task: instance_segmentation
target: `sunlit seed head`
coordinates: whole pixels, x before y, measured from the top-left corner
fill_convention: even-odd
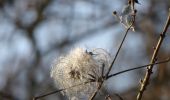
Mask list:
[[[89,74],[93,75],[96,77],[101,75],[102,66],[104,63],[105,67],[105,73],[108,68],[109,62],[109,55],[105,50],[101,49],[95,49],[91,51],[93,52],[88,53],[87,51],[82,48],[76,48],[72,50],[71,50],[69,54],[65,56],[58,58],[60,59],[55,60],[51,70],[51,76],[54,80],[57,87],[60,88],[67,88],[81,83],[89,81],[88,78],[89,78]],[[87,99],[95,90],[97,88],[97,84],[94,82],[92,83],[90,83],[79,86],[74,87],[63,92],[70,98],[75,97],[76,97],[80,99],[81,98]]]

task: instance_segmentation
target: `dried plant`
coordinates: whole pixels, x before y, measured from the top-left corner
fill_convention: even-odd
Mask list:
[[[84,83],[88,81],[92,81],[91,77],[92,78],[96,78],[100,76],[103,72],[102,71],[102,67],[104,67],[104,74],[109,64],[109,55],[106,51],[99,49],[94,50],[93,55],[91,52],[87,52],[87,51],[81,48],[75,48],[67,55],[59,58],[59,59],[54,62],[51,72],[51,76],[54,80],[58,88],[67,88],[73,86],[77,84]],[[70,98],[77,97],[78,99],[82,98],[87,99],[89,94],[92,94],[93,92],[97,87],[97,83],[95,82],[91,82],[86,84],[78,86],[74,88],[69,89],[64,91],[64,95],[65,94]]]
[[[170,37],[169,33],[170,19],[170,10],[168,14],[167,13],[170,6],[169,0],[122,0],[122,2],[118,0],[108,0],[106,1],[100,0],[21,0],[0,0],[0,19],[1,23],[0,28],[0,43],[1,47],[0,68],[1,75],[0,82],[0,100],[29,100],[33,98],[35,100],[40,99],[44,100],[48,99],[63,99],[65,98],[73,100],[95,100],[111,100],[115,99],[122,100],[125,98],[131,100],[169,100],[170,96],[169,80],[169,67],[170,55],[168,42]],[[107,48],[116,52],[114,58],[111,58],[109,54],[106,50],[99,48],[92,50],[88,50],[78,47],[72,49],[66,54],[56,58],[51,67],[49,65],[54,55],[65,49],[81,42],[95,46],[94,40],[99,41],[98,46],[107,43],[105,47],[111,47],[109,46],[115,44],[119,48]],[[126,80],[125,81],[131,84],[135,84],[132,89],[130,87],[118,89],[122,93],[114,93],[114,90],[108,91],[108,89],[118,85],[126,85],[118,80],[114,80],[112,85],[111,81],[105,82],[118,75],[141,68],[147,68],[144,70],[138,70],[139,73],[135,72],[132,74],[137,74]],[[125,66],[118,66],[116,67],[129,68],[112,74],[112,69],[118,70],[115,68],[115,63],[124,64],[123,58],[127,62]],[[150,62],[145,65],[129,67],[127,65],[132,64],[128,61],[133,61],[137,64],[144,62],[150,58]],[[123,29],[123,33],[122,39],[113,39],[114,38],[120,38],[114,36],[121,36],[122,34],[117,34],[115,33]],[[112,17],[110,13],[110,9],[114,9],[114,8],[118,10],[114,12]],[[64,95],[54,95],[47,98],[42,98],[56,93],[60,93]],[[122,26],[120,27],[114,19],[113,21],[114,16]],[[130,83],[130,78],[137,82]],[[144,77],[142,78],[143,71],[146,71]],[[107,35],[100,33],[103,32],[110,33]],[[104,40],[103,36],[109,38]],[[114,41],[109,41],[110,37]],[[143,40],[138,42],[138,38]],[[121,51],[125,54],[120,55]],[[167,20],[164,18],[168,15]],[[135,53],[130,50],[134,49]],[[127,57],[132,57],[132,59],[126,58]],[[161,65],[154,66],[157,64],[163,64]],[[138,89],[137,84],[139,84],[139,91]],[[118,6],[122,6],[119,10]],[[135,8],[139,6],[139,10]],[[127,46],[123,50],[123,46]],[[54,85],[50,82],[54,81]],[[152,79],[152,73],[154,73],[153,77]],[[140,77],[139,80],[135,78]],[[51,71],[48,70],[52,67]],[[115,32],[112,34],[109,32]],[[133,46],[139,46],[136,48]],[[42,93],[44,95],[38,95]],[[126,39],[128,43],[126,44]],[[154,67],[159,67],[154,69]]]
[[[109,60],[111,59],[108,52],[106,50],[100,49],[95,49],[89,52],[86,50],[82,48],[76,48],[72,50],[66,55],[59,58],[54,61],[53,66],[51,70],[51,76],[55,82],[56,86],[61,89],[60,90],[53,92],[35,98],[43,97],[49,95],[53,93],[60,92],[62,91],[69,99],[76,100],[82,99],[85,100],[90,99],[88,100],[93,100],[97,94],[104,85],[104,82],[114,76],[130,71],[137,69],[143,68],[149,66],[147,72],[145,76],[144,81],[142,81],[141,88],[138,95],[137,100],[141,100],[142,96],[143,93],[149,81],[150,76],[152,72],[153,65],[163,63],[169,62],[170,59],[158,62],[156,62],[155,58],[156,58],[158,51],[165,36],[165,34],[170,23],[170,16],[169,14],[167,22],[164,29],[164,30],[160,36],[160,38],[157,46],[155,50],[151,61],[150,64],[145,65],[125,70],[112,74],[110,72],[113,66],[122,47],[127,35],[130,30],[134,31],[135,21],[137,11],[134,7],[135,3],[139,3],[138,0],[129,0],[127,6],[126,4],[120,16],[119,16],[115,10],[113,13],[118,19],[125,27],[126,29],[125,34],[121,42],[113,61]],[[105,99],[107,99],[111,100],[111,96],[109,96]],[[122,99],[119,95],[119,99]]]

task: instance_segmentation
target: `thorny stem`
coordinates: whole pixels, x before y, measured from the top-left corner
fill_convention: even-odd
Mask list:
[[[161,45],[165,37],[166,33],[167,30],[170,24],[170,10],[169,8],[169,12],[167,20],[162,33],[161,32],[160,37],[158,41],[155,49],[154,50],[150,63],[155,63],[157,55],[159,51]],[[143,80],[141,83],[140,89],[137,96],[137,100],[141,100],[143,94],[145,90],[147,85],[148,85],[150,77],[152,73],[152,71],[153,65],[152,65],[148,66],[148,67]]]

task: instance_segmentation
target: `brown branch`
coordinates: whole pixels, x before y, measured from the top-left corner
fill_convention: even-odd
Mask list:
[[[33,100],[37,100],[44,97],[57,93],[68,89],[73,88],[78,86],[87,84],[93,81],[86,81],[88,82],[84,82],[73,86],[67,88],[61,89],[47,93],[39,96],[33,97]]]
[[[102,85],[104,81],[104,79],[102,82],[98,83],[98,86],[95,92],[93,93],[89,99],[89,100],[93,100],[102,86]]]
[[[150,63],[155,63],[157,55],[159,51],[161,45],[164,39],[168,28],[170,24],[170,10],[168,16],[168,17],[165,25],[163,31],[160,35],[160,37],[158,41],[155,49],[154,50]],[[137,96],[137,100],[141,100],[143,94],[146,88],[146,87],[149,83],[150,78],[152,73],[153,65],[150,65],[150,67],[149,65],[145,74],[145,76],[142,82],[141,83],[139,92]]]
[[[153,66],[153,65],[165,63],[170,61],[170,58],[169,58],[166,60],[154,63],[141,66],[133,68],[132,68],[118,72],[114,74],[112,74],[107,77],[106,76],[106,80],[114,76],[127,72],[138,69],[144,68],[149,66]]]

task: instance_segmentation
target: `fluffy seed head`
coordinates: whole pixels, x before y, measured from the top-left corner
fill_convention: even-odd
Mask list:
[[[89,81],[90,76],[88,75],[90,74],[96,77],[96,78],[100,76],[101,76],[102,71],[102,67],[104,64],[104,72],[105,74],[108,69],[110,57],[109,55],[105,50],[101,49],[96,49],[91,52],[87,52],[87,51],[81,48],[76,48],[72,50],[68,55],[60,57],[59,59],[55,60],[52,66],[51,72],[51,76],[54,80],[57,87],[60,88],[67,88],[72,86],[77,85],[81,83]],[[64,92],[69,98],[76,97],[79,99],[86,99],[96,90],[97,86],[96,82],[92,82],[90,83],[78,86],[65,90]]]

